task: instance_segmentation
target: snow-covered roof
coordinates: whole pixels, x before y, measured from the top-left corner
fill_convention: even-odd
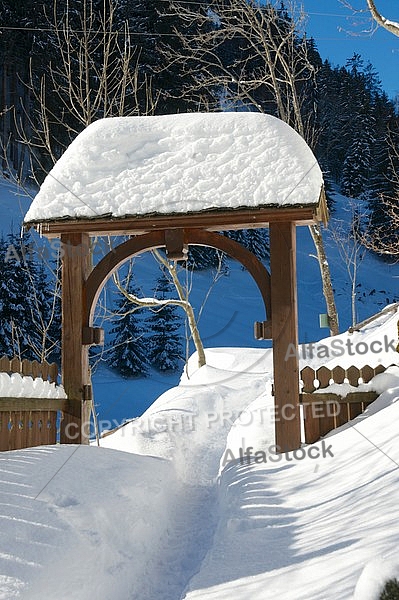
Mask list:
[[[323,183],[321,170],[312,152],[300,135],[284,122],[272,116],[258,113],[241,112],[237,113],[196,113],[159,116],[106,118],[89,125],[71,144],[46,178],[27,213],[25,223],[71,218],[123,217],[132,216],[185,214],[217,209],[222,210],[244,208],[309,206],[318,204]]]

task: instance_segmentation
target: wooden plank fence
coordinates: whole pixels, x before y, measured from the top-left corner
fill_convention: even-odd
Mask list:
[[[71,412],[70,403],[67,399],[7,397],[0,397],[0,451],[5,451],[19,449],[41,445],[53,444],[57,443],[57,420],[60,416]],[[4,355],[0,360],[0,372],[9,374],[16,373],[34,378],[40,377],[45,381],[58,384],[59,372],[56,362],[51,364],[45,361],[40,363],[36,360],[30,361],[26,359],[21,360],[17,357],[10,359]]]
[[[17,357],[10,359],[6,356],[2,356],[0,359],[0,372],[9,373],[7,374],[18,373],[25,376],[31,376],[32,378],[41,377],[44,381],[48,381],[58,383],[59,374],[58,365],[55,363],[49,363],[45,361],[41,362],[41,363],[36,360],[31,361],[26,359],[21,359]]]
[[[339,366],[331,370],[325,367],[314,370],[309,367],[303,368],[300,373],[300,378],[302,387],[300,398],[303,408],[303,413],[305,437],[305,442],[310,444],[315,442],[332,430],[346,423],[365,411],[368,406],[380,395],[372,391],[353,391],[342,397],[338,393],[320,392],[333,383],[339,384],[347,383],[354,387],[358,387],[360,383],[367,383],[376,375],[385,371],[386,367],[379,365],[374,368],[367,365],[359,369],[354,366],[345,369]]]
[[[379,365],[374,368],[367,365],[360,369],[352,366],[347,369],[338,366],[331,370],[325,367],[315,370],[309,367],[303,368],[300,373],[301,387],[300,399],[303,409],[305,443],[312,444],[332,430],[346,423],[360,414],[378,397],[378,393],[371,391],[350,392],[343,398],[339,394],[321,391],[333,383],[339,384],[347,383],[356,388],[361,383],[367,383],[376,375],[385,371],[386,367]],[[57,420],[62,419],[65,427],[69,423],[80,424],[81,408],[80,403],[65,399],[0,397],[0,451],[4,451],[57,443]],[[17,357],[10,359],[4,356],[0,360],[0,371],[10,374],[19,373],[24,376],[40,377],[45,381],[58,383],[59,379],[58,367],[55,363],[21,360]],[[61,434],[61,443],[75,442]]]

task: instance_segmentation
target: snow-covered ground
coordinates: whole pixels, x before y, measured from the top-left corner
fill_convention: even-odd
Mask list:
[[[197,370],[194,356],[179,385],[164,393],[143,415],[103,438],[100,446],[52,446],[2,453],[0,457],[0,599],[98,600],[192,600],[272,600],[277,597],[287,600],[376,600],[383,581],[391,575],[399,576],[397,507],[399,500],[399,446],[397,442],[399,411],[399,367],[391,367],[389,374],[379,376],[378,388],[383,392],[367,412],[323,441],[286,455],[273,455],[272,397],[270,391],[271,350],[218,348],[207,350],[208,365]],[[353,336],[353,342],[371,345],[373,341],[396,338],[399,313],[392,311]],[[392,350],[375,356],[371,350],[362,358],[369,364],[398,364],[398,354]],[[249,446],[266,454],[257,462],[239,456]],[[333,350],[332,338],[318,343]],[[341,364],[353,363],[351,355],[341,357]]]

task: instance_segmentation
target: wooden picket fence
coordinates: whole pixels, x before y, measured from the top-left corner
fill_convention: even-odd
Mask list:
[[[13,450],[47,444],[55,444],[57,440],[57,417],[60,411],[69,411],[68,401],[64,399],[9,397],[0,397],[0,451]],[[59,375],[58,366],[54,363],[31,361],[25,359],[21,360],[17,357],[10,359],[4,356],[0,358],[0,372],[11,374],[16,373],[34,378],[40,377],[45,381],[58,383]]]
[[[320,391],[334,383],[338,384],[347,383],[354,387],[358,387],[360,383],[367,383],[376,375],[385,371],[386,367],[379,365],[374,368],[367,365],[359,369],[354,366],[345,369],[339,366],[331,370],[325,367],[314,370],[309,367],[303,368],[300,373],[300,378],[302,387],[300,398],[303,408],[303,413],[305,437],[305,442],[310,444],[315,442],[332,430],[346,423],[365,411],[368,406],[378,397],[378,393],[371,391],[352,391],[342,398],[339,394]]]
[[[10,359],[6,356],[2,356],[0,359],[0,372],[9,373],[18,373],[25,376],[30,376],[33,378],[40,377],[45,381],[58,383],[59,373],[58,365],[55,363],[49,363],[45,361],[39,362],[35,360],[31,361],[26,359],[21,359],[18,357],[14,357]]]

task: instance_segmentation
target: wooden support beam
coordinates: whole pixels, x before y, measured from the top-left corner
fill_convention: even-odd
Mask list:
[[[283,223],[273,222],[270,226],[271,301],[272,323],[273,355],[275,411],[276,417],[275,426],[276,446],[282,451],[290,451],[299,448],[301,444],[301,429],[299,399],[299,370],[297,320],[296,258],[296,234],[294,222]]]
[[[210,231],[217,231],[267,227],[272,222],[293,222],[299,225],[306,225],[313,224],[321,218],[319,204],[302,207],[284,207],[278,206],[220,210],[212,209],[194,213],[174,214],[163,215],[159,214],[117,218],[108,215],[98,218],[85,218],[42,221],[38,223],[27,223],[25,227],[37,227],[44,236],[51,238],[72,232],[87,233],[91,236],[126,235],[141,234],[151,231],[181,228],[187,228],[206,229]]]
[[[85,322],[85,327],[90,327],[93,321],[95,307],[102,288],[111,275],[129,258],[146,251],[165,246],[165,231],[152,231],[151,233],[131,238],[118,246],[104,257],[94,268],[87,280],[85,286],[85,292],[87,303],[87,310]],[[184,232],[184,244],[188,244],[213,247],[223,251],[240,262],[252,276],[258,287],[263,299],[267,320],[270,321],[271,315],[270,292],[270,274],[258,258],[235,241],[217,233],[187,228]],[[263,334],[269,335],[269,323]]]
[[[83,344],[83,327],[86,310],[86,299],[84,293],[84,284],[89,274],[91,267],[89,236],[84,233],[69,233],[61,236],[62,262],[62,382],[69,400],[75,403],[80,401],[81,407],[80,418],[75,415],[65,413],[61,425],[61,432],[60,439],[61,443],[89,443],[88,424],[90,422],[91,402],[84,397],[85,386],[90,384],[88,353],[89,346]]]
[[[69,400],[65,399],[47,398],[33,398],[11,397],[0,397],[0,412],[11,411],[21,411],[25,412],[32,411],[58,411],[68,412],[73,410],[73,404],[70,405]]]
[[[166,229],[165,232],[165,245],[168,259],[178,261],[184,261],[188,259],[188,246],[184,242],[184,229]]]

